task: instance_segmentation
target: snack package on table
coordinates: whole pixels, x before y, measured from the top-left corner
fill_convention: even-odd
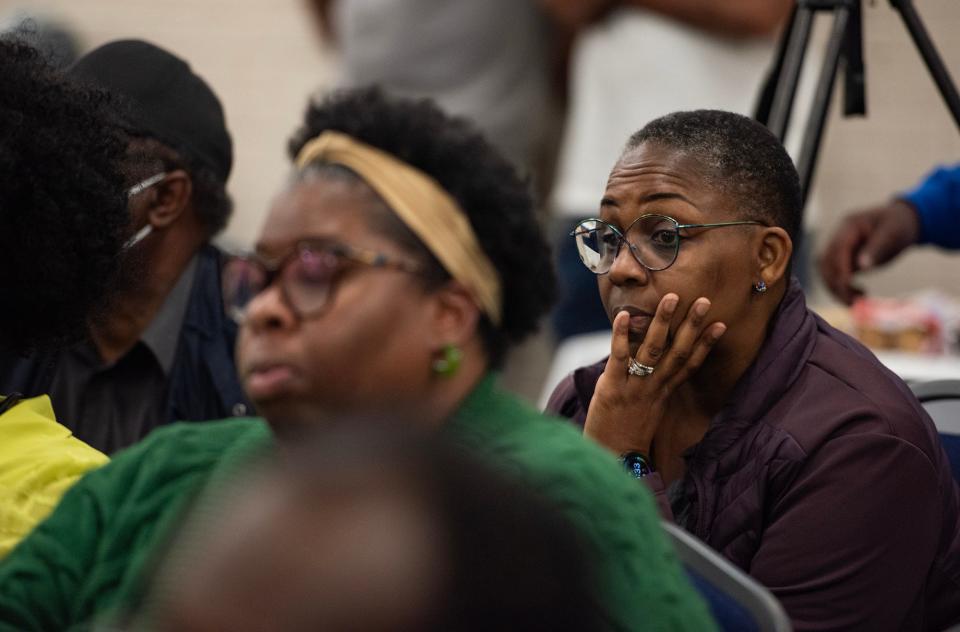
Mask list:
[[[865,344],[874,349],[933,354],[960,354],[960,301],[944,293],[930,290],[905,298],[889,298],[865,297],[856,301],[851,309],[852,328],[855,335]]]

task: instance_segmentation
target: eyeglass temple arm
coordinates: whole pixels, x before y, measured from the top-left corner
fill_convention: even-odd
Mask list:
[[[677,229],[690,228],[703,228],[716,227],[753,224],[758,225],[767,225],[762,222],[754,220],[743,220],[739,221],[723,222],[715,223],[693,224],[678,224]]]

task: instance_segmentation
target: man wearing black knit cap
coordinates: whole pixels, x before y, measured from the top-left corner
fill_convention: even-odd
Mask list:
[[[108,454],[139,440],[157,426],[179,420],[196,421],[246,414],[249,406],[237,379],[232,357],[236,327],[224,313],[220,287],[221,253],[208,242],[227,224],[233,206],[224,186],[232,167],[232,144],[219,101],[211,89],[181,58],[144,41],[124,40],[106,44],[81,58],[68,72],[73,79],[115,92],[121,102],[117,123],[127,134],[128,205],[131,217],[130,235],[124,253],[126,273],[115,299],[89,327],[89,340],[75,347],[25,359],[0,359],[0,389],[30,394],[49,393],[59,420],[83,440]]]

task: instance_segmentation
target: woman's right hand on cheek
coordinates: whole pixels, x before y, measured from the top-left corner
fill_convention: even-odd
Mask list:
[[[630,353],[629,330],[630,314],[621,312],[614,318],[610,357],[597,383],[584,426],[584,434],[619,455],[629,452],[640,452],[648,457],[653,438],[661,421],[670,395],[700,367],[714,345],[726,330],[726,325],[718,322],[709,323],[707,317],[711,301],[702,297],[693,302],[668,348],[669,328],[679,302],[677,294],[667,294],[661,300],[648,328],[644,339],[635,356]],[[639,376],[628,373],[632,360],[655,370],[648,375]]]

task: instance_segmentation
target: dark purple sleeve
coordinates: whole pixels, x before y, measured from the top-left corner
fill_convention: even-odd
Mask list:
[[[550,397],[545,408],[546,413],[571,419],[582,427],[586,419],[587,411],[579,402],[574,381],[574,373],[569,373],[556,387]]]
[[[940,490],[935,468],[921,450],[898,438],[887,435],[858,434],[834,438],[813,454],[786,490],[768,508],[770,518],[748,572],[778,596],[797,630],[920,630],[925,580],[934,558],[941,527]]]

